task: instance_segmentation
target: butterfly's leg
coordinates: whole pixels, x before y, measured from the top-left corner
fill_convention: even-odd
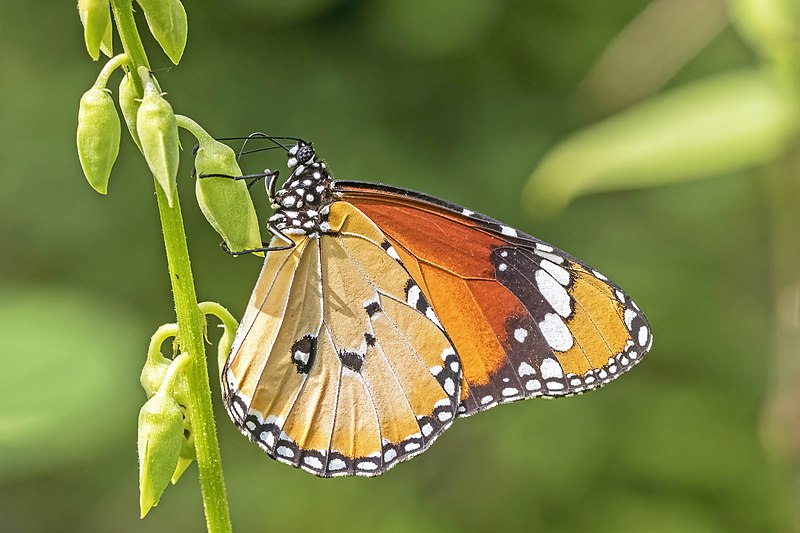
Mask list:
[[[216,177],[225,178],[235,180],[253,180],[246,183],[249,190],[255,183],[269,177],[270,191],[270,198],[272,201],[273,192],[277,178],[280,172],[276,170],[265,169],[263,172],[259,173],[239,176],[235,176],[217,173],[199,174],[198,178],[202,179]]]
[[[232,252],[224,241],[220,245],[221,247],[227,254],[235,256],[253,253],[264,252],[287,250],[294,248],[295,243],[280,230],[269,224],[268,229],[272,234],[278,236],[288,244],[276,246],[271,246],[267,243],[263,243],[265,246],[258,248]]]

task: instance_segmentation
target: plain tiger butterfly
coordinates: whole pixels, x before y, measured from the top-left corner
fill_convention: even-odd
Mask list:
[[[298,139],[287,147],[289,176],[276,191],[277,172],[264,171],[274,214],[267,224],[273,235],[264,264],[221,374],[225,408],[240,431],[275,459],[323,477],[356,475],[375,476],[426,450],[458,417],[469,416],[500,404],[530,398],[567,396],[595,389],[621,375],[641,360],[653,343],[649,323],[634,301],[604,275],[555,247],[489,217],[424,194],[382,184],[334,180],[325,162],[317,157],[311,144]]]

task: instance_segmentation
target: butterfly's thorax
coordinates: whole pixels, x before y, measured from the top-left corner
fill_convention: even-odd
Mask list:
[[[305,163],[297,161],[293,156],[289,161],[292,172],[290,176],[279,190],[274,195],[272,207],[276,212],[269,220],[269,224],[274,228],[286,234],[317,236],[327,231],[327,217],[330,205],[333,201],[333,181],[324,161],[314,159],[313,150]]]

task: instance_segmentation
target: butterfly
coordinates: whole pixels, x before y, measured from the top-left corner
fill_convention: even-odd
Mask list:
[[[321,477],[378,475],[424,451],[459,417],[466,417],[504,403],[530,398],[568,396],[598,388],[632,368],[651,347],[653,339],[649,324],[636,303],[604,275],[557,248],[487,216],[424,194],[383,184],[334,180],[325,162],[318,157],[311,143],[298,139],[289,147],[267,136],[287,151],[289,176],[278,190],[278,172],[264,171],[273,213],[267,224],[274,237],[264,250],[266,259],[221,373],[224,406],[238,429],[273,458]]]

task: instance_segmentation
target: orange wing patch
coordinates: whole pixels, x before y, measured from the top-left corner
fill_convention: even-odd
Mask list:
[[[648,323],[633,302],[603,275],[582,265],[563,252],[524,234],[471,212],[455,213],[452,209],[418,199],[354,188],[346,192],[345,199],[367,214],[386,235],[418,284],[422,287],[458,353],[463,366],[462,403],[459,413],[466,416],[508,401],[540,396],[563,396],[586,391],[610,381],[640,359],[652,341]]]

